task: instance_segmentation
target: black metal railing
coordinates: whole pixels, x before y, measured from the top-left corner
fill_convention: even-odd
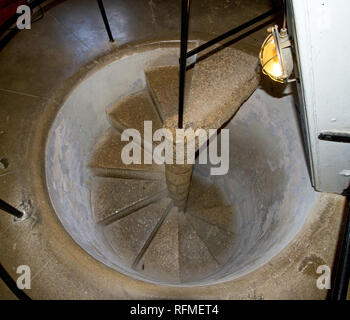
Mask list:
[[[343,229],[340,233],[338,244],[338,250],[333,268],[333,274],[332,285],[330,293],[327,299],[334,301],[344,301],[347,299],[349,282],[350,274],[350,187],[344,191],[343,195],[347,197],[346,205],[342,223]]]
[[[178,128],[183,128],[183,116],[184,104],[185,86],[186,74],[187,56],[186,58],[187,53],[188,39],[189,27],[190,5],[190,0],[182,0],[181,17],[181,40],[180,55],[180,59],[179,64],[180,62],[179,89],[178,114]]]
[[[218,43],[248,28],[274,14],[280,11],[285,7],[279,6],[268,11],[246,22],[207,42],[188,52],[187,53],[188,40],[189,28],[190,8],[190,4],[191,0],[182,0],[181,17],[181,33],[180,56],[179,65],[180,63],[179,84],[179,90],[178,113],[178,128],[183,128],[184,99],[185,95],[186,69],[187,63],[187,59]]]
[[[109,21],[107,17],[103,2],[102,0],[97,0],[97,1],[100,11],[102,17],[110,42],[114,42],[114,40],[109,23]]]
[[[180,47],[179,72],[179,90],[178,113],[178,128],[183,128],[183,119],[184,107],[185,89],[186,75],[187,59],[220,42],[244,30],[282,10],[284,6],[279,6],[268,11],[246,22],[207,42],[188,52],[187,53],[188,44],[189,28],[190,12],[191,0],[181,0],[181,43]],[[109,39],[112,43],[114,41],[108,20],[102,0],[97,0],[99,7],[105,26]]]
[[[0,210],[2,210],[7,213],[19,219],[21,219],[24,215],[24,213],[20,211],[8,203],[1,199],[0,200]]]

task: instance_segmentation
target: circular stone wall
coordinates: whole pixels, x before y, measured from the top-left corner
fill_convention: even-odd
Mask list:
[[[318,199],[311,186],[307,170],[293,97],[289,95],[282,98],[275,98],[259,88],[241,108],[235,117],[227,126],[230,131],[230,167],[227,175],[213,178],[220,192],[226,196],[234,208],[237,219],[237,241],[230,259],[214,273],[200,281],[181,284],[187,286],[216,283],[240,277],[262,266],[278,253],[293,239],[304,223],[313,205]],[[135,278],[157,283],[156,279],[150,278],[126,265],[111,248],[101,228],[94,222],[90,198],[92,176],[87,167],[87,158],[101,135],[110,127],[106,115],[106,109],[119,100],[146,87],[144,70],[152,66],[174,65],[178,63],[178,47],[167,46],[141,51],[120,58],[87,77],[74,88],[61,107],[53,123],[47,140],[46,151],[46,174],[47,186],[51,201],[57,216],[68,233],[91,256],[119,272]],[[210,167],[200,169],[204,172]]]

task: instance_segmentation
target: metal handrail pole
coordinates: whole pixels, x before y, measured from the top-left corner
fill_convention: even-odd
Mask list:
[[[183,118],[184,100],[185,92],[186,70],[186,61],[187,61],[186,57],[188,41],[189,24],[190,6],[190,0],[182,0],[181,26],[181,35],[180,58],[180,63],[179,86],[179,94],[178,117],[178,128],[183,128]]]
[[[0,209],[13,216],[19,219],[21,219],[23,217],[24,213],[20,211],[11,205],[4,201],[5,200],[0,199]]]
[[[257,23],[278,12],[283,9],[283,5],[278,7],[270,10],[263,14],[256,17],[251,20],[236,27],[219,36],[212,39],[188,52],[187,51],[186,58],[188,58],[196,54],[225,39],[240,32],[249,27]]]
[[[98,5],[100,10],[103,21],[105,25],[106,30],[109,38],[110,42],[114,42],[114,40],[110,27],[109,23],[105,10],[104,5],[102,0],[97,0]]]

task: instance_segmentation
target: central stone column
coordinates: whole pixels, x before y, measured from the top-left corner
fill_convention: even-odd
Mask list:
[[[174,204],[178,209],[183,211],[185,209],[190,188],[193,165],[191,164],[176,164],[172,165],[166,165],[165,170],[166,177],[166,181],[170,198],[173,200]]]
[[[183,211],[185,210],[190,187],[196,147],[195,146],[195,134],[190,134],[186,135],[183,130],[171,130],[173,138],[172,142],[173,146],[173,164],[165,164],[165,173],[167,186],[170,198],[173,200],[174,204],[179,210]]]

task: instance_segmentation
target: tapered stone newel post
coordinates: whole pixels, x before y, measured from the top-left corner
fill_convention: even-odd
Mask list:
[[[190,187],[193,165],[179,164],[172,165],[166,165],[165,169],[166,177],[166,181],[170,198],[173,200],[175,206],[181,210],[185,209],[189,191]]]
[[[173,130],[173,164],[166,164],[165,168],[166,182],[170,198],[173,200],[175,206],[180,210],[185,210],[190,187],[193,167],[195,156],[195,137],[192,133],[188,136],[184,136],[184,131],[178,129],[175,135],[175,130]]]

